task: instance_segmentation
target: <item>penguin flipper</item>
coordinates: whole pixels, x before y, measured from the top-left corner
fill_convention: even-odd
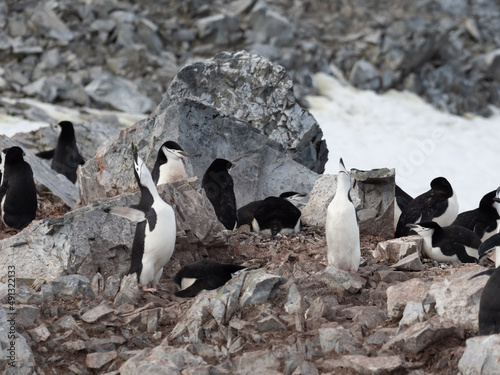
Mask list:
[[[117,206],[113,207],[109,207],[104,209],[105,212],[118,216],[123,217],[131,221],[136,222],[141,222],[145,220],[146,220],[146,215],[143,211],[136,209],[132,207],[124,207]]]
[[[490,250],[496,247],[496,246],[500,246],[500,233],[497,233],[489,238],[481,244],[478,250],[479,259],[480,258]]]
[[[41,158],[44,159],[52,159],[54,155],[55,151],[55,149],[51,149],[53,150],[43,151],[39,152],[35,154],[36,156]]]
[[[185,298],[194,297],[201,291],[206,289],[206,280],[204,279],[197,279],[193,284],[186,288],[182,290],[178,291],[174,293],[177,297]]]
[[[454,243],[453,246],[454,251],[456,254],[459,260],[463,263],[477,263],[478,259],[474,257],[469,255],[466,251],[464,245],[460,243]]]
[[[496,269],[489,269],[485,271],[483,271],[470,277],[469,280],[473,279],[474,278],[486,275],[490,276],[495,270]]]

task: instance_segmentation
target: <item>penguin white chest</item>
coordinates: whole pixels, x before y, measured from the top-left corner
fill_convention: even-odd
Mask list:
[[[346,270],[357,271],[359,267],[360,257],[360,245],[359,230],[354,207],[347,197],[340,196],[337,194],[328,206],[325,232],[326,230],[326,236],[328,252],[327,253],[328,263],[340,269]]]
[[[160,169],[160,176],[157,185],[164,184],[168,182],[174,182],[182,179],[186,177],[186,175],[183,163],[181,159],[177,159],[171,158],[168,162],[161,165],[159,169]]]
[[[156,211],[157,221],[152,231],[149,224],[146,225],[144,243],[144,252],[142,260],[143,269],[141,273],[141,284],[145,284],[151,281],[160,269],[167,264],[171,257],[175,248],[176,232],[176,228],[175,215],[173,210],[170,206],[163,202],[159,202],[159,204],[154,204],[152,208]]]

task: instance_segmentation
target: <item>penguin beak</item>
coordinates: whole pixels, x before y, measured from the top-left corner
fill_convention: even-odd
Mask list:
[[[496,197],[492,199],[494,200],[492,201],[500,203],[500,197]]]
[[[185,157],[189,157],[190,155],[186,152],[182,150],[178,152],[180,153],[179,154]]]
[[[414,224],[407,224],[406,227],[412,229],[418,228],[418,225]]]

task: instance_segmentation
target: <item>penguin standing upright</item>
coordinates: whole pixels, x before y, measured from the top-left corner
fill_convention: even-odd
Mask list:
[[[176,238],[176,225],[175,214],[171,206],[162,200],[158,193],[149,170],[134,148],[133,152],[134,162],[134,173],[141,192],[140,204],[129,207],[113,207],[105,209],[106,212],[138,222],[136,229],[132,247],[131,266],[128,274],[136,273],[139,282],[143,287],[143,291],[156,291],[158,283],[163,271],[163,267],[167,264],[173,254]],[[152,288],[148,287],[151,282]]]
[[[500,296],[499,292],[500,288],[500,268],[493,269],[490,269],[479,273],[471,277],[471,279],[477,277],[485,275],[491,275],[484,287],[481,296],[480,300],[478,317],[479,329],[479,335],[488,335],[500,333]]]
[[[179,144],[173,141],[168,141],[163,143],[158,152],[157,158],[152,173],[153,182],[157,185],[164,184],[170,182],[174,182],[185,178],[186,174],[183,162],[183,158],[189,156],[189,154],[183,150]]]
[[[408,226],[423,238],[423,254],[427,257],[441,262],[448,261],[460,261],[464,263],[477,263],[478,257],[478,252],[481,242],[478,236],[468,229],[460,226],[454,226],[442,227],[436,222],[430,221],[417,224],[408,224]]]
[[[193,264],[185,265],[176,275],[173,280],[181,289],[181,290],[175,293],[176,296],[185,298],[188,297],[193,297],[203,290],[213,290],[223,285],[231,279],[233,273],[246,268],[243,266],[232,264],[224,264],[214,260],[204,259]]]
[[[76,141],[73,125],[70,121],[63,121],[58,123],[61,128],[61,132],[58,138],[56,148],[51,150],[37,153],[36,156],[46,159],[52,159],[51,168],[57,172],[64,175],[73,183],[75,183],[77,178],[77,169],[79,165],[83,165],[85,162],[82,156],[80,155]]]
[[[207,197],[213,206],[218,220],[224,225],[226,229],[233,230],[236,225],[237,219],[236,200],[234,192],[234,183],[229,171],[234,165],[228,160],[218,158],[213,161],[204,174],[201,185],[205,192]]]
[[[453,224],[465,227],[475,232],[480,237],[483,242],[495,234],[500,227],[500,187],[498,189],[490,192],[483,196],[480,202],[479,207],[473,210],[463,212],[459,214]]]
[[[350,176],[344,164],[342,159],[340,159],[339,166],[339,172],[337,176],[337,186],[335,195],[329,205],[327,211],[327,215],[325,229],[326,235],[328,264],[340,269],[354,271],[358,270],[361,256],[360,247],[360,240],[359,229],[355,209],[349,195],[350,187]]]
[[[284,234],[294,234],[299,232],[301,223],[300,221],[301,211],[288,200],[284,198],[271,196],[264,199],[254,212],[252,223],[253,232],[260,233],[265,236],[269,236],[273,240],[277,233]]]
[[[33,178],[33,172],[31,166],[23,159],[24,153],[20,147],[14,146],[3,150],[1,154],[0,171],[0,212],[1,218],[4,224],[9,227],[21,230],[30,224],[36,218],[37,202],[37,197],[35,184]]]
[[[458,203],[456,195],[451,185],[445,177],[437,177],[430,182],[431,189],[415,198],[406,205],[399,219],[396,230],[395,237],[400,237],[409,235],[411,230],[407,225],[422,222],[433,221],[438,223],[441,227],[445,227],[451,225],[458,215]]]

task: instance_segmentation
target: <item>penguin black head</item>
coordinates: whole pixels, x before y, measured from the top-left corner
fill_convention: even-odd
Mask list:
[[[431,189],[435,195],[442,196],[448,198],[453,196],[453,190],[451,185],[446,178],[442,177],[437,177],[430,182]]]
[[[173,141],[167,141],[159,148],[162,152],[158,154],[159,158],[161,154],[162,156],[162,160],[164,155],[165,159],[165,163],[169,157],[171,157],[181,159],[184,157],[189,157],[189,154],[183,150],[181,146],[177,143]]]
[[[4,157],[1,159],[5,158],[5,163],[12,164],[14,164],[21,161],[24,161],[23,157],[26,156],[24,152],[21,148],[17,146],[12,146],[14,147],[7,148],[3,150]]]
[[[69,139],[74,137],[74,128],[72,122],[68,121],[62,121],[57,124],[60,126],[61,130],[60,137],[64,137]]]
[[[225,171],[229,172],[233,166],[235,165],[226,159],[216,158],[209,167],[209,170],[214,172],[221,171]]]

